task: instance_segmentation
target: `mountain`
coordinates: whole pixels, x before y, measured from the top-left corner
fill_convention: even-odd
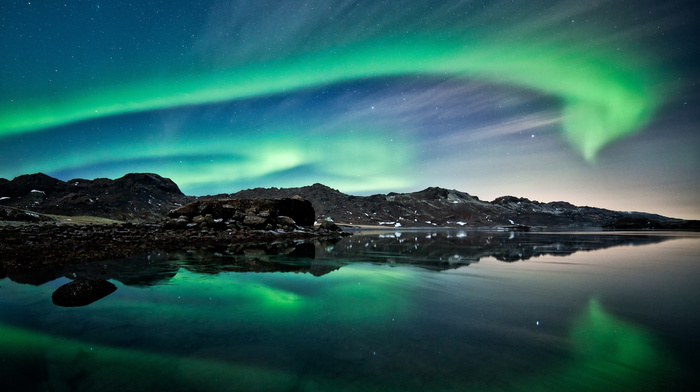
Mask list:
[[[665,217],[660,215],[636,212],[622,212],[590,207],[580,207],[564,202],[542,203],[512,196],[499,197],[490,203],[464,192],[434,187],[411,193],[392,193],[367,196],[355,196],[347,195],[321,184],[315,185],[296,188],[260,188],[245,190],[233,194],[212,196],[218,198],[275,198],[299,196],[310,201],[315,209],[318,221],[329,218],[339,223],[355,225],[377,225],[389,227],[502,227],[510,229],[545,228],[565,229],[570,228],[655,229],[681,229],[700,230],[700,221],[689,221]]]
[[[65,182],[40,173],[16,177],[12,180],[0,179],[0,205],[13,207],[41,213],[74,216],[92,216],[131,221],[149,221],[161,219],[172,209],[194,200],[194,198],[185,196],[172,180],[150,173],[133,173],[114,180],[102,178],[92,180],[76,179]]]
[[[392,193],[367,196],[351,196],[321,184],[295,188],[254,188],[233,193],[198,197],[184,195],[173,181],[155,174],[145,173],[128,174],[115,180],[101,178],[93,180],[76,179],[65,182],[39,173],[17,177],[12,180],[0,179],[0,205],[42,213],[74,216],[85,215],[130,221],[156,221],[165,218],[169,211],[195,200],[261,198],[290,198],[298,196],[310,201],[315,211],[317,223],[329,218],[338,223],[353,225],[370,225],[390,227],[498,227],[516,230],[545,228],[552,229],[597,228],[628,229],[677,229],[700,230],[700,221],[689,221],[640,212],[622,212],[590,207],[580,207],[564,202],[545,203],[506,195],[489,202],[463,192],[434,187],[411,193]],[[7,208],[0,216],[18,216],[16,212],[10,213]]]

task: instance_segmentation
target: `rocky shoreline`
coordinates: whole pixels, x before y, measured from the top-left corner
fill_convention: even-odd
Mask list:
[[[333,222],[325,221],[314,227],[314,211],[309,202],[301,199],[282,199],[212,200],[194,202],[170,212],[169,217],[157,223],[81,224],[72,224],[42,221],[26,223],[8,222],[0,226],[0,278],[12,273],[20,272],[41,271],[89,262],[123,258],[154,251],[223,249],[238,248],[256,244],[295,240],[333,240],[349,234],[343,232]]]
[[[0,226],[0,238],[4,238],[0,245],[0,279],[10,273],[20,272],[39,271],[96,261],[124,258],[158,250],[168,251],[194,249],[234,248],[240,246],[291,240],[332,240],[347,234],[326,225],[314,227],[296,227],[292,229],[259,230],[246,228],[235,230],[224,230],[202,229],[198,226],[181,229],[167,229],[165,224],[133,224],[93,225],[40,223],[36,224],[4,225]]]

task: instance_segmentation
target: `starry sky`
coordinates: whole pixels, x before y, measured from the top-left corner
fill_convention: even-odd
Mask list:
[[[42,172],[60,179],[118,177],[131,172],[153,172],[174,180],[188,195],[231,193],[245,188],[304,186],[319,182],[353,195],[416,191],[432,185],[464,191],[486,200],[505,195],[623,210],[652,212],[680,218],[700,219],[700,49],[699,6],[692,0],[529,1],[377,0],[238,1],[2,0],[0,12],[0,178]]]

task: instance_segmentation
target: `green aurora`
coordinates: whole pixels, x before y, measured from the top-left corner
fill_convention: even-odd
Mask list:
[[[242,65],[224,71],[195,73],[176,77],[151,77],[112,86],[54,96],[47,100],[37,99],[5,101],[0,111],[0,137],[48,128],[83,120],[162,108],[211,103],[272,94],[359,79],[418,74],[449,76],[520,86],[558,97],[563,103],[563,130],[565,138],[588,160],[592,160],[600,149],[609,143],[640,130],[650,119],[659,105],[664,94],[656,88],[662,72],[645,66],[633,56],[616,57],[575,42],[567,46],[546,41],[510,42],[501,39],[455,38],[450,40],[413,37],[409,40],[385,38],[265,62]]]
[[[314,0],[254,2],[240,0],[67,2],[7,0],[0,3],[0,179],[41,172],[61,180],[117,178],[131,172],[152,172],[172,179],[187,195],[211,195],[258,187],[296,187],[320,183],[353,195],[416,191],[431,186],[458,189],[488,200],[510,194],[543,202],[560,201],[624,211],[643,211],[687,219],[700,218],[700,169],[697,86],[700,52],[696,44],[698,5],[687,0],[582,2],[570,0],[509,1],[411,0],[400,2]]]

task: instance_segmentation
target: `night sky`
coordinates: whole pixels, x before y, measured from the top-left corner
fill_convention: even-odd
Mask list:
[[[546,202],[562,200],[577,204],[621,210],[653,212],[675,217],[700,219],[700,34],[697,1],[510,1],[332,1],[121,1],[20,1],[0,1],[0,178],[40,172],[65,180],[76,178],[117,178],[131,172],[153,172],[174,180],[187,195],[232,193],[245,188],[304,186],[319,182],[353,195],[408,191],[437,186],[460,190],[487,200],[508,194]]]

